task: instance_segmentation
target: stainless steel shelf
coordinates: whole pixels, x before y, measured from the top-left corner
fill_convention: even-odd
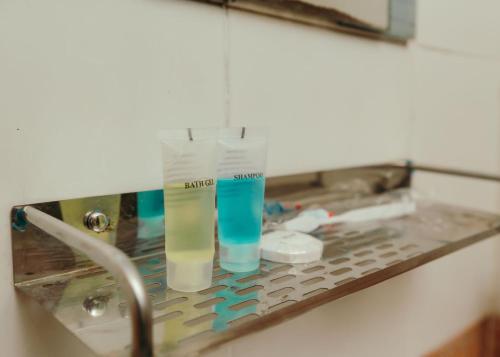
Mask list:
[[[135,193],[120,196],[120,216],[113,229],[117,233],[112,242],[130,257],[140,273],[152,303],[153,325],[153,344],[155,355],[182,356],[202,352],[225,342],[278,323],[325,303],[371,286],[498,233],[500,229],[500,216],[442,204],[420,201],[414,214],[395,219],[357,224],[324,226],[313,234],[325,244],[322,261],[310,264],[279,264],[263,260],[259,270],[251,273],[228,273],[215,264],[212,288],[196,293],[184,293],[173,291],[166,286],[165,259],[163,249],[163,237],[148,239],[137,239],[139,221],[136,212]],[[42,304],[65,326],[99,355],[112,356],[131,354],[130,331],[131,327],[130,310],[120,283],[111,275],[84,257],[79,255],[33,225],[29,223],[24,232],[13,228],[13,250],[16,287]],[[411,169],[404,166],[381,166],[277,178],[269,181],[269,196],[307,199],[312,203],[338,198],[357,197],[361,200],[377,192],[386,192],[409,185]],[[68,205],[57,202],[33,205],[57,218],[68,217],[60,208]],[[92,198],[93,205],[109,206],[109,201],[118,200],[117,196]]]

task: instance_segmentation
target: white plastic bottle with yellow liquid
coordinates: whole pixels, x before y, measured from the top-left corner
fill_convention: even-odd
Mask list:
[[[167,264],[167,285],[175,290],[190,292],[198,291],[209,287],[211,283],[213,260],[215,251],[214,246],[215,181],[216,171],[216,141],[217,133],[216,129],[178,129],[161,132],[160,137],[162,145],[165,213],[165,244]]]

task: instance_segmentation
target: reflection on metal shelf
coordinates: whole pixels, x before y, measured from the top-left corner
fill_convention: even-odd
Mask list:
[[[309,264],[280,264],[262,260],[259,270],[248,273],[231,273],[223,270],[215,262],[212,287],[197,293],[184,293],[173,291],[166,286],[166,276],[163,237],[138,238],[137,194],[122,194],[120,198],[120,216],[111,224],[117,237],[110,242],[130,256],[140,273],[152,303],[154,351],[156,355],[182,356],[206,350],[230,340],[280,322],[324,303],[366,288],[497,233],[500,229],[500,216],[431,202],[418,201],[416,212],[409,216],[363,223],[323,226],[313,234],[324,242],[325,248],[321,261]],[[42,304],[71,331],[100,355],[121,355],[130,353],[130,313],[122,287],[111,275],[86,258],[78,258],[72,250],[31,224],[23,231],[12,229],[15,281],[16,287]],[[270,179],[268,196],[274,198],[299,199],[311,204],[355,197],[362,201],[368,196],[410,186],[411,168],[404,165],[383,165],[369,167],[290,176]],[[60,202],[52,202],[33,206],[57,218],[61,218]],[[95,197],[96,209],[102,209],[98,204],[103,200]]]

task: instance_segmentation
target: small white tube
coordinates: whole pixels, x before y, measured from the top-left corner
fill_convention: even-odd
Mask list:
[[[264,202],[266,153],[267,149],[267,140],[264,129],[239,127],[221,129],[219,133],[218,145],[217,196],[218,218],[218,233],[220,252],[220,264],[224,269],[235,272],[253,271],[259,267],[260,254],[259,247],[262,229],[262,221]]]
[[[167,285],[175,290],[190,292],[197,291],[207,288],[211,285],[213,259],[215,250],[214,245],[215,184],[216,166],[216,141],[217,133],[216,129],[184,129],[161,132],[160,137],[162,143],[165,214],[165,244],[167,264]]]

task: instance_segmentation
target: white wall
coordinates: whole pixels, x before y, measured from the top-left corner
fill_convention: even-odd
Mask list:
[[[249,124],[268,126],[270,131],[269,170],[273,175],[336,167],[371,163],[407,157],[410,153],[409,126],[411,117],[410,92],[411,56],[405,47],[349,36],[315,28],[253,15],[231,10],[228,23],[229,33],[230,125]]]
[[[411,156],[420,161],[498,172],[499,47],[495,47],[500,33],[499,25],[480,16],[468,1],[419,1],[418,38],[409,48],[235,11],[225,12],[218,7],[178,0],[72,0],[20,1],[8,0],[0,2],[0,186],[0,278],[6,286],[0,294],[0,345],[4,354],[12,356],[85,356],[89,352],[37,306],[27,306],[16,297],[12,285],[8,213],[13,204],[160,187],[161,171],[155,132],[164,127],[224,125],[268,125],[271,137],[269,170],[272,175],[385,161]],[[358,356],[367,354],[417,356],[437,346],[492,308],[495,241],[490,240],[367,290],[332,303],[282,325],[218,349],[212,356],[252,356],[247,346],[269,346],[278,349],[286,338],[291,352],[317,348],[316,354],[328,345],[332,354]],[[465,189],[466,203],[496,208],[497,188],[487,186],[478,196],[471,185]],[[421,185],[453,199],[462,194],[437,180],[422,177]],[[498,13],[500,5],[485,0],[486,13]],[[311,343],[286,337],[311,334]],[[394,344],[385,343],[392,336]]]
[[[500,9],[500,3],[493,0],[475,1],[459,0],[433,1],[418,1],[418,36],[411,49],[414,61],[415,119],[412,128],[412,157],[417,161],[478,171],[500,174],[500,25],[495,15]],[[453,203],[500,212],[500,185],[467,179],[452,179],[431,174],[420,174],[416,181],[417,187],[423,187],[431,197],[439,197]],[[496,294],[489,309],[500,312],[500,286],[495,282]],[[500,243],[493,248],[496,254],[494,260],[500,253]],[[471,260],[471,265],[484,263],[484,259]],[[500,272],[500,264],[496,263],[496,277]]]

